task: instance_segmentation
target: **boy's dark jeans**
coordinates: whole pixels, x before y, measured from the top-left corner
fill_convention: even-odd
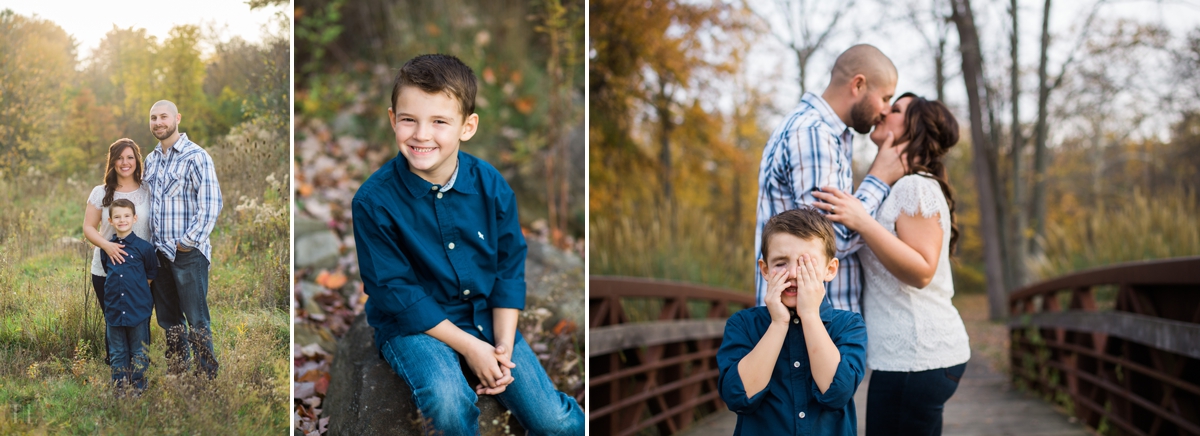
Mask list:
[[[209,379],[216,378],[219,366],[213,350],[210,316],[207,301],[209,273],[209,261],[200,250],[193,249],[189,251],[177,251],[174,263],[158,251],[159,272],[151,287],[159,326],[164,329],[167,344],[166,357],[171,372],[182,372],[187,368],[193,353],[198,363],[197,371],[202,371]]]
[[[105,312],[104,291],[104,287],[106,280],[105,276],[92,275],[92,280],[93,288],[97,297],[100,309],[101,317],[103,317]],[[105,365],[111,365],[111,354],[109,351],[110,344],[108,338],[107,328],[105,331]]]
[[[872,371],[868,387],[866,428],[866,435],[941,435],[942,431],[944,405],[957,389],[959,382],[965,371],[966,363],[949,367],[916,372]]]
[[[139,391],[144,390],[146,386],[144,372],[149,362],[145,347],[149,340],[149,318],[138,325],[129,327],[107,326],[106,333],[108,339],[107,350],[111,358],[112,380],[118,389],[130,387]]]

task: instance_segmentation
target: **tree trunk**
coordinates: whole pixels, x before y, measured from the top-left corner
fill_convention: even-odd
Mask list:
[[[1007,243],[1004,251],[1009,272],[1006,282],[1014,289],[1024,285],[1026,280],[1025,261],[1025,230],[1027,226],[1025,208],[1025,185],[1021,170],[1024,141],[1021,129],[1019,105],[1020,89],[1019,40],[1018,21],[1018,0],[1010,0],[1010,7],[1012,31],[1010,40],[1011,70],[1011,146],[1010,157],[1012,164],[1012,199],[1009,208],[1010,226],[1007,235]]]
[[[935,84],[937,100],[946,104],[944,91],[946,80],[944,68],[945,66],[945,53],[946,39],[944,35],[940,37],[935,55]]]
[[[673,203],[672,166],[672,159],[670,147],[670,137],[674,127],[670,112],[671,99],[666,90],[666,80],[660,76],[659,89],[655,101],[655,108],[661,124],[659,140],[660,144],[660,154],[661,182],[664,203],[670,212]]]
[[[989,317],[995,321],[1007,316],[1007,296],[1005,291],[1001,253],[1000,224],[997,219],[995,188],[995,176],[988,162],[990,139],[983,130],[983,102],[981,98],[983,69],[979,40],[969,0],[952,0],[951,16],[958,30],[962,57],[962,69],[967,93],[971,125],[972,142],[976,150],[973,157],[979,200],[981,228],[983,240],[985,271],[989,304]]]
[[[1049,25],[1051,6],[1051,0],[1045,0],[1043,17],[1039,64],[1039,73],[1038,112],[1036,124],[1033,177],[1032,202],[1032,217],[1034,236],[1031,240],[1029,250],[1030,255],[1036,258],[1041,257],[1043,251],[1042,242],[1044,235],[1046,210],[1045,203],[1045,178],[1047,135],[1048,99],[1050,91],[1048,72]]]

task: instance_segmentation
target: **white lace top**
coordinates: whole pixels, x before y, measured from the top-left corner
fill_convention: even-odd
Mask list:
[[[865,277],[864,302],[864,317],[868,332],[867,366],[874,370],[912,372],[948,367],[967,362],[970,356],[968,337],[962,319],[950,300],[954,292],[949,259],[949,244],[951,236],[949,206],[938,182],[934,179],[918,175],[908,175],[897,181],[877,212],[875,219],[895,235],[895,223],[900,213],[912,216],[932,217],[936,214],[943,232],[942,247],[935,274],[927,286],[919,289],[905,284],[890,273],[867,246],[859,251]]]
[[[143,186],[134,191],[125,193],[114,191],[113,200],[122,199],[127,199],[134,203],[138,220],[133,226],[133,233],[152,244],[150,228],[150,199],[148,191]],[[109,208],[101,206],[105,193],[105,185],[98,185],[92,190],[86,202],[102,211],[99,232],[102,238],[106,240],[110,239],[116,232],[114,228],[109,221]],[[100,248],[95,247],[91,269],[91,274],[98,276],[106,276],[101,263]]]

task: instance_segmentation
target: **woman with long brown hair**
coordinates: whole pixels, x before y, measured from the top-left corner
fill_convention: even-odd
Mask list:
[[[906,175],[896,182],[872,219],[855,197],[832,189],[816,193],[816,206],[828,212],[828,218],[858,232],[867,246],[859,251],[864,273],[863,313],[868,335],[867,366],[873,370],[868,387],[866,434],[941,435],[943,407],[956,389],[971,353],[963,321],[951,301],[954,292],[949,259],[958,239],[953,191],[948,184],[943,160],[946,153],[959,141],[959,125],[946,105],[905,92],[893,103],[890,114],[875,127],[870,139],[881,145],[889,132],[895,136]]]
[[[138,146],[132,139],[122,138],[110,145],[105,170],[104,183],[93,188],[86,202],[83,229],[84,235],[95,247],[91,269],[93,287],[99,302],[102,314],[105,308],[104,295],[105,272],[100,259],[100,251],[104,250],[114,263],[123,263],[128,254],[123,250],[124,246],[108,240],[116,233],[109,221],[109,207],[115,199],[129,199],[135,206],[135,213],[140,218],[133,226],[133,233],[145,240],[150,241],[150,196],[148,190],[142,187],[142,156]],[[106,336],[106,365],[108,362],[108,347]]]

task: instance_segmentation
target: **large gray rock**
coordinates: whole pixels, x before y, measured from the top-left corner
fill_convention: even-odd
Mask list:
[[[336,267],[341,245],[341,241],[334,232],[326,230],[297,237],[294,247],[295,260],[296,268],[304,268],[331,269]]]
[[[339,342],[331,368],[331,378],[325,399],[324,415],[330,417],[328,435],[421,435],[420,417],[412,398],[411,389],[379,355],[373,340],[374,329],[367,324],[364,315],[358,315],[348,333]],[[482,435],[524,434],[519,424],[494,396],[480,396],[476,404],[480,411],[480,430]]]

